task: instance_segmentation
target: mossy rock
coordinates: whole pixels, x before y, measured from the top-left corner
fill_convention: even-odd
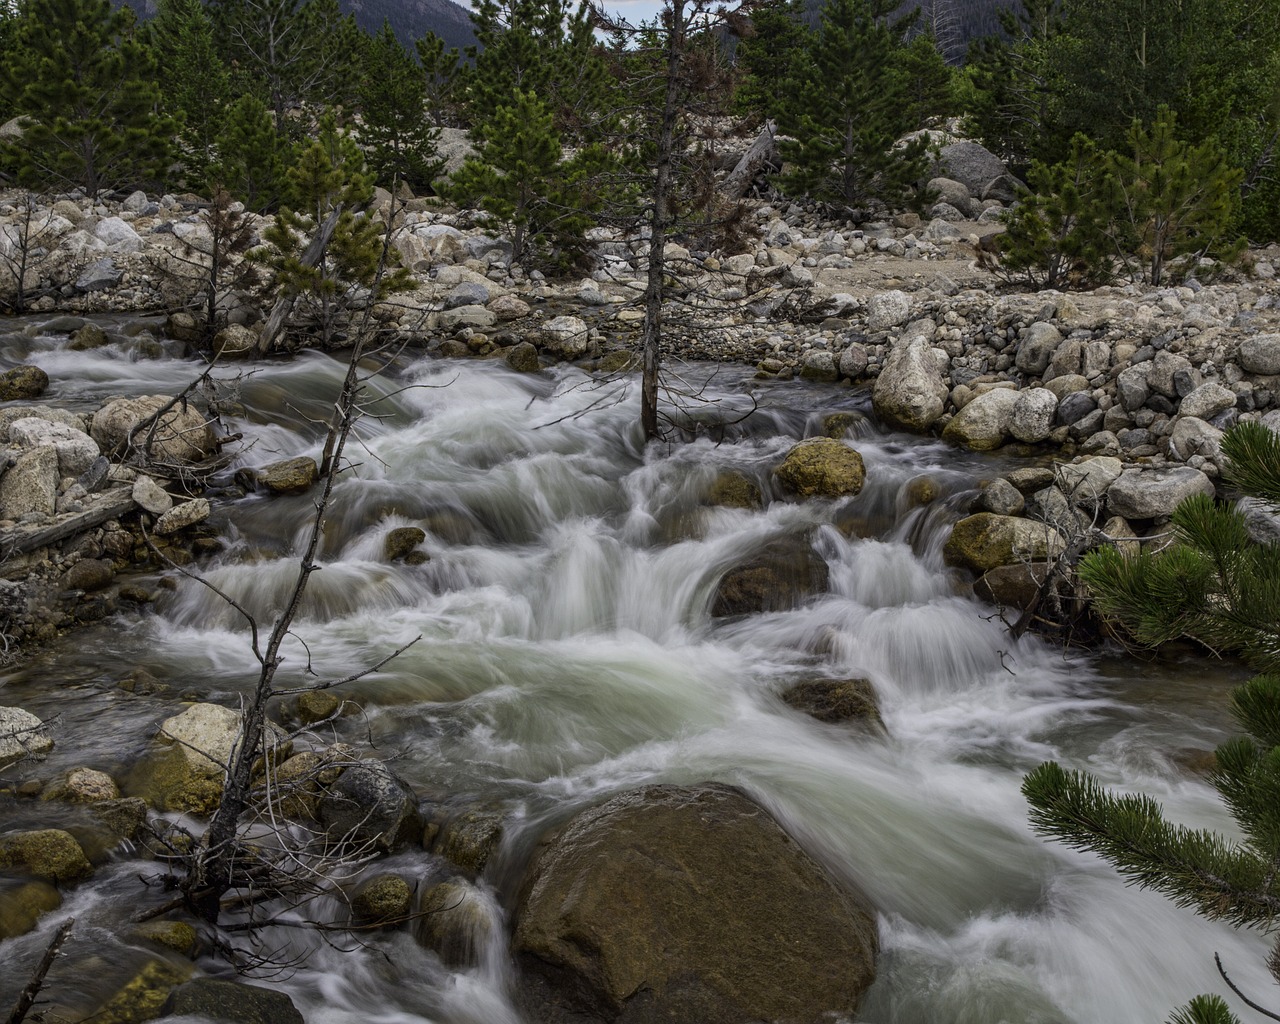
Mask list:
[[[707,494],[706,504],[714,506],[754,510],[763,508],[762,496],[758,486],[744,474],[734,471],[726,471],[718,474]]]
[[[787,688],[781,695],[783,701],[791,707],[825,723],[859,722],[883,729],[874,685],[864,677],[844,680],[815,680],[798,683]]]
[[[474,967],[480,960],[482,951],[492,940],[495,921],[484,896],[475,885],[460,878],[454,878],[434,885],[425,892],[419,906],[419,918],[416,928],[416,936],[423,945],[435,952],[447,967]]]
[[[151,921],[140,924],[134,929],[134,933],[139,939],[159,945],[187,957],[194,957],[199,944],[199,937],[194,927],[184,921],[167,920],[165,921]]]
[[[303,494],[315,484],[319,475],[317,463],[311,457],[301,456],[266,465],[256,471],[255,478],[258,485],[272,494],[287,495]]]
[[[638,355],[626,350],[615,350],[604,354],[599,361],[597,368],[600,373],[611,374],[630,372],[638,372],[641,367],[641,361]]]
[[[906,483],[900,493],[902,501],[908,509],[912,509],[929,505],[936,501],[942,492],[937,480],[929,476],[922,475],[913,478]]]
[[[804,440],[793,446],[782,463],[774,471],[774,475],[789,492],[801,499],[818,498],[836,498],[854,495],[860,492],[865,481],[865,469],[861,454],[840,441],[829,437],[816,437]]]
[[[209,978],[198,978],[174,988],[160,1010],[164,1016],[198,1017],[241,1024],[304,1024],[304,1019],[285,993],[261,987]]]
[[[70,833],[58,828],[14,833],[0,838],[0,868],[18,868],[54,884],[70,884],[84,880],[92,874],[92,868],[81,846]]]
[[[716,617],[788,610],[797,607],[810,597],[828,590],[829,574],[826,562],[814,553],[807,537],[798,535],[772,542],[750,560],[729,570],[720,581],[713,599],[711,614]]]
[[[426,532],[417,526],[407,526],[393,529],[388,532],[384,541],[384,555],[390,561],[407,560],[426,539]]]
[[[838,440],[844,438],[850,430],[866,421],[866,417],[861,413],[849,411],[827,414],[822,421],[823,433],[826,437]]]
[[[1046,524],[1025,519],[983,512],[963,519],[956,523],[944,548],[944,558],[948,565],[966,567],[981,573],[1005,565],[1014,565],[1024,561],[1043,561],[1056,557],[1065,550],[1065,542],[1057,531]]]
[[[504,816],[502,812],[474,809],[459,814],[444,823],[434,845],[433,851],[472,876],[478,876],[500,845],[504,829]]]
[[[42,881],[29,881],[0,892],[0,940],[17,937],[32,930],[42,915],[58,909],[62,903],[61,896],[53,885]]]
[[[122,840],[134,840],[146,822],[147,810],[145,801],[136,797],[131,797],[91,803],[88,809],[95,821],[114,836]]]
[[[351,902],[352,912],[356,923],[363,925],[392,925],[402,923],[409,916],[413,900],[413,892],[408,882],[399,875],[387,873],[378,875],[361,885],[356,891]]]
[[[172,989],[187,980],[194,972],[194,965],[164,960],[151,960],[90,1018],[94,1024],[140,1024],[158,1017]]]
[[[30,365],[22,365],[0,374],[0,401],[9,401],[38,398],[48,388],[49,380],[47,373],[38,367]]]
[[[300,721],[304,724],[308,725],[328,719],[338,710],[342,702],[338,696],[327,690],[314,690],[298,694],[296,701],[296,710]]]

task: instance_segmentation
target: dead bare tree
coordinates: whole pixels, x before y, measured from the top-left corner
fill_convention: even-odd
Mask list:
[[[39,293],[38,269],[47,262],[56,243],[50,232],[55,218],[52,210],[43,207],[38,196],[28,191],[17,202],[18,212],[14,220],[0,228],[0,259],[10,279],[10,298],[0,298],[0,305],[13,314],[20,314],[26,311],[35,291]]]

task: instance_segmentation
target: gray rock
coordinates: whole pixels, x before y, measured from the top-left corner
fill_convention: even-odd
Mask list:
[[[330,841],[390,850],[419,837],[422,827],[412,790],[386,765],[377,761],[358,761],[345,767],[336,780],[322,791],[316,809],[316,818],[325,829]]]
[[[1122,407],[1129,412],[1134,412],[1144,406],[1150,394],[1148,375],[1151,368],[1150,362],[1144,362],[1127,368],[1117,376],[1117,393]]]
[[[46,753],[53,748],[53,741],[48,729],[37,716],[18,707],[0,707],[0,768],[28,756]]]
[[[1018,346],[1015,364],[1020,371],[1030,376],[1037,376],[1044,373],[1049,365],[1054,353],[1062,343],[1063,339],[1058,329],[1051,324],[1041,322],[1032,324]]]
[[[107,245],[115,253],[125,254],[139,252],[144,246],[142,239],[130,225],[118,217],[107,217],[98,222],[94,230],[94,236]]]
[[[304,1019],[285,992],[263,987],[211,978],[197,978],[173,988],[161,1008],[160,1019],[178,1017],[236,1024],[304,1024]]]
[[[1099,456],[1084,459],[1077,463],[1060,465],[1057,470],[1060,486],[1073,505],[1094,508],[1102,503],[1110,487],[1123,473],[1123,465],[1118,458]]]
[[[111,465],[110,460],[101,455],[94,459],[87,469],[82,473],[77,482],[84,489],[87,494],[93,494],[105,487],[108,482]]]
[[[466,305],[444,310],[439,315],[439,325],[442,330],[451,331],[464,327],[483,329],[491,327],[497,323],[497,315],[482,305]]]
[[[841,376],[853,381],[859,380],[865,372],[868,364],[868,355],[866,349],[861,343],[851,342],[841,353],[838,364],[838,369]]]
[[[931,223],[939,223],[945,225],[951,222],[957,222],[967,219],[966,214],[960,209],[947,203],[938,203],[931,207],[927,214],[932,218]]]
[[[1013,438],[1028,443],[1035,443],[1045,440],[1051,433],[1059,403],[1057,398],[1048,388],[1033,388],[1020,393],[1013,409],[1008,428],[1010,434]]]
[[[184,410],[179,407],[172,408],[162,416],[152,439],[151,456],[157,460],[177,463],[200,460],[215,449],[213,434],[203,416],[191,405]],[[133,427],[168,405],[171,400],[169,396],[154,395],[116,399],[107,403],[92,416],[89,434],[105,453],[112,453],[124,445]],[[139,431],[133,442],[141,446],[151,432],[149,427]]]
[[[576,359],[586,354],[590,348],[590,336],[588,327],[581,318],[570,316],[558,316],[543,326],[539,334],[542,349],[565,359]]]
[[[12,442],[24,448],[52,446],[57,453],[58,471],[61,476],[78,476],[86,471],[100,453],[97,443],[83,431],[62,423],[51,422],[43,418],[29,417],[14,421],[9,427],[9,437]]]
[[[938,243],[953,242],[965,239],[965,233],[948,220],[947,216],[940,215],[938,211],[947,211],[960,215],[953,219],[963,219],[963,215],[952,207],[941,204],[931,211],[935,218],[925,228],[923,234],[927,241]]]
[[[1236,395],[1232,390],[1212,381],[1202,385],[1184,397],[1178,411],[1181,415],[1193,417],[1203,420],[1210,420],[1219,413],[1236,407]]]
[[[446,295],[443,301],[446,310],[464,306],[485,306],[491,300],[491,293],[489,288],[477,282],[464,282],[453,287]]]
[[[802,379],[833,382],[840,378],[833,354],[829,350],[814,349],[806,353],[803,360],[800,373]]]
[[[121,204],[121,210],[127,212],[138,214],[142,213],[149,205],[149,201],[146,193],[140,190],[136,190],[127,197]]]
[[[135,502],[146,511],[158,516],[168,512],[174,505],[172,497],[157,483],[151,477],[141,474],[134,483],[132,491],[132,497]]]
[[[995,388],[970,400],[947,424],[943,431],[943,438],[976,450],[991,450],[1000,446],[1008,435],[1014,410],[1020,399],[1019,392],[1010,388]]]
[[[115,287],[121,280],[123,273],[110,258],[101,258],[86,266],[75,282],[75,288],[84,292],[100,291]]]
[[[953,143],[942,148],[939,155],[938,167],[945,176],[963,184],[971,195],[982,196],[994,181],[1007,175],[1007,168],[999,158],[979,144],[965,141]]]
[[[418,936],[421,942],[439,955],[443,963],[452,967],[466,967],[478,964],[484,951],[492,941],[499,918],[493,899],[476,886],[462,878],[451,878],[424,891],[419,908],[421,920]]]
[[[1132,468],[1124,471],[1108,491],[1108,507],[1112,513],[1130,520],[1166,518],[1181,500],[1196,494],[1214,495],[1214,485],[1204,473],[1189,466],[1163,469],[1148,469]]]
[[[1192,369],[1190,361],[1186,357],[1172,353],[1166,350],[1160,350],[1151,362],[1147,380],[1148,386],[1151,390],[1168,398],[1178,398],[1178,390],[1175,381],[1175,375]]]
[[[968,567],[978,572],[985,572],[998,566],[1016,564],[1025,560],[1041,561],[1058,556],[1065,548],[1065,541],[1055,528],[1045,523],[1014,517],[982,512],[963,519],[956,523],[944,548],[944,559],[948,565]]]
[[[981,194],[980,199],[984,200],[995,200],[1004,204],[1010,204],[1016,202],[1029,191],[1026,185],[1015,177],[1006,173],[993,180],[986,186]]]
[[[1179,416],[1169,436],[1170,446],[1170,453],[1180,460],[1185,462],[1198,455],[1217,462],[1220,455],[1220,448],[1223,432],[1205,421],[1191,416]]]
[[[1056,349],[1044,374],[1044,379],[1048,381],[1059,377],[1071,375],[1079,375],[1083,366],[1084,345],[1078,340],[1068,338]]]
[[[998,478],[982,490],[979,502],[982,510],[1003,516],[1016,516],[1022,513],[1025,507],[1025,499],[1021,492],[1004,478]]]
[[[522,342],[507,349],[503,357],[506,362],[512,369],[523,373],[538,372],[541,368],[538,352],[535,346],[528,342]]]
[[[944,177],[935,177],[927,183],[926,190],[934,194],[937,203],[949,205],[957,210],[967,214],[972,212],[972,198],[970,190],[966,185],[953,179]]]
[[[1058,405],[1056,417],[1059,424],[1066,425],[1071,425],[1079,422],[1096,410],[1097,404],[1090,393],[1086,391],[1078,391],[1064,397]]]
[[[901,339],[893,345],[873,389],[873,406],[875,414],[892,426],[923,433],[943,414],[947,392],[937,360],[927,339],[916,335]]]
[[[159,535],[167,535],[200,523],[207,519],[212,512],[208,499],[198,498],[175,506],[160,516],[155,525],[155,532]]]
[[[883,331],[906,323],[910,317],[911,305],[910,296],[899,290],[890,290],[872,295],[867,303],[867,317],[868,329],[872,331]]]
[[[1245,339],[1240,345],[1238,359],[1241,368],[1248,372],[1263,375],[1280,375],[1280,334],[1263,334]]]
[[[54,514],[58,479],[58,455],[54,446],[48,445],[24,451],[17,459],[15,464],[0,479],[0,516],[16,520],[30,513],[48,516]]]
[[[1267,503],[1256,498],[1246,497],[1237,501],[1237,510],[1244,516],[1246,527],[1250,536],[1255,542],[1265,544],[1280,544],[1280,516]]]

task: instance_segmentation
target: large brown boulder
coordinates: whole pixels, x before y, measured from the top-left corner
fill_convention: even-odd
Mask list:
[[[529,1017],[536,1022],[576,1022],[740,1024],[745,1021],[805,1024],[853,1014],[874,977],[878,943],[874,912],[862,894],[838,883],[791,840],[772,817],[737,788],[708,783],[697,787],[654,786],[624,793],[580,814],[541,846],[524,880],[517,910],[514,949],[523,972],[523,997]]]

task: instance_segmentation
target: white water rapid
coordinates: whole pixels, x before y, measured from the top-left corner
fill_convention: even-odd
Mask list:
[[[376,747],[415,788],[433,798],[502,809],[508,822],[499,856],[483,879],[495,920],[505,920],[516,873],[545,825],[620,789],[652,782],[728,781],[750,791],[828,869],[861,885],[878,908],[883,949],[878,978],[856,1019],[877,1024],[1156,1024],[1194,993],[1224,990],[1212,963],[1216,949],[1239,983],[1266,1000],[1265,944],[1125,885],[1106,864],[1033,836],[1018,785],[1027,769],[1050,757],[1095,772],[1107,785],[1154,794],[1178,821],[1229,830],[1232,824],[1208,786],[1177,763],[1184,747],[1210,748],[1228,735],[1227,676],[1204,666],[1118,661],[1010,636],[942,563],[940,549],[965,493],[1000,464],[860,422],[849,437],[866,461],[868,486],[849,506],[787,503],[770,487],[769,468],[828,412],[869,410],[864,393],[797,383],[761,386],[760,409],[719,443],[708,437],[643,447],[635,392],[613,405],[574,367],[521,377],[495,362],[421,361],[369,385],[379,395],[348,453],[358,465],[341,479],[316,575],[281,680],[302,682],[307,655],[322,677],[351,673],[418,635],[424,639],[395,661],[345,690],[366,715],[344,727]],[[206,589],[184,580],[155,609],[87,629],[0,683],[0,702],[62,717],[65,734],[87,737],[53,758],[116,770],[129,763],[181,692],[228,704],[249,688],[257,669],[236,614]],[[451,971],[403,931],[339,949],[295,929],[272,937],[303,959],[301,968],[268,983],[288,991],[311,1024],[513,1024],[520,1021],[503,930],[477,967]],[[228,506],[229,547],[206,570],[217,585],[268,621],[290,588],[313,499],[248,496]],[[329,408],[343,367],[315,354],[264,368],[241,384],[242,414],[228,425],[253,442],[240,460],[247,466],[320,451],[320,428],[297,425]],[[776,537],[806,535],[830,568],[830,591],[794,611],[716,619],[709,612],[718,577]],[[138,361],[118,347],[76,354],[42,338],[25,343],[56,383],[47,398],[91,407],[107,395],[175,389],[192,367],[173,357]],[[785,706],[778,693],[796,680],[869,677],[879,694],[887,736],[822,724]],[[130,903],[148,866],[123,854],[65,904],[109,943],[114,902]],[[705,488],[725,468],[758,480],[767,498],[763,512],[703,507]],[[407,524],[428,530],[426,565],[388,564],[380,552],[387,531]],[[720,403],[701,420],[747,409],[748,372],[722,369],[706,393]],[[159,704],[121,693],[112,681],[137,664],[173,684],[174,697]],[[429,879],[443,868],[419,850],[371,866]],[[907,484],[930,476],[942,497],[927,508],[910,508]],[[53,914],[21,948],[35,950],[61,915]],[[837,514],[860,528],[849,536],[832,525]]]

